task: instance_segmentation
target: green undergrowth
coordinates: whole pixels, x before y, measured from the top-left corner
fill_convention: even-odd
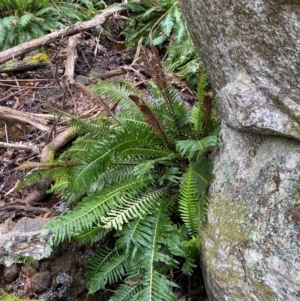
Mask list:
[[[136,46],[140,40],[145,45],[149,45],[150,42],[160,49],[163,49],[166,53],[166,58],[164,62],[168,71],[177,72],[178,77],[186,82],[196,90],[198,75],[202,67],[202,63],[189,35],[179,4],[178,0],[169,0],[155,1],[143,0],[139,1],[133,0],[124,5],[128,10],[130,15],[128,23],[122,31],[121,34],[125,39],[127,46]]]
[[[75,22],[87,20],[94,16],[97,12],[96,5],[93,1],[85,0],[72,0],[68,1],[56,0],[51,1],[47,0],[0,0],[0,50],[4,50],[29,40],[41,37],[49,33],[62,28]]]

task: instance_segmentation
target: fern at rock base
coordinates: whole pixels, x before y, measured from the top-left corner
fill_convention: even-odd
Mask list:
[[[187,275],[191,275],[196,265],[196,256],[199,246],[198,229],[205,216],[205,193],[211,178],[211,164],[205,153],[207,149],[217,145],[217,140],[215,136],[204,137],[196,125],[201,124],[205,126],[206,119],[195,123],[195,117],[185,105],[176,92],[166,84],[162,69],[151,75],[156,83],[152,85],[156,101],[150,101],[139,91],[125,84],[104,82],[94,85],[93,90],[106,97],[120,102],[122,113],[114,118],[106,118],[95,121],[73,120],[74,126],[81,136],[56,161],[58,167],[68,159],[69,165],[64,168],[44,169],[35,170],[29,175],[29,179],[44,177],[54,179],[51,191],[60,193],[69,203],[81,201],[72,210],[51,222],[48,227],[53,231],[56,245],[65,240],[74,239],[82,243],[97,242],[107,234],[114,235],[115,243],[111,248],[100,247],[90,261],[88,267],[88,292],[93,293],[110,285],[119,284],[110,300],[123,300],[164,301],[177,300],[173,290],[177,285],[170,271],[180,270]],[[157,53],[153,50],[147,57],[156,60]],[[200,118],[206,114],[196,114]]]

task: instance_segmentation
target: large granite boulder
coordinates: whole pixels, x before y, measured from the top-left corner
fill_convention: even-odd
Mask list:
[[[222,117],[221,146],[215,157],[214,179],[210,189],[210,199],[207,224],[201,234],[203,239],[203,260],[207,290],[211,301],[257,300],[266,301],[293,301],[300,300],[300,131],[300,0],[230,0],[226,1],[212,0],[181,0],[181,5],[192,37],[200,53],[212,84],[218,96],[218,105]]]

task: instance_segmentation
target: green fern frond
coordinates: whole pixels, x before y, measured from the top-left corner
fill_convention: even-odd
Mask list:
[[[196,181],[197,193],[197,198],[201,197],[205,194],[206,190],[208,187],[212,177],[212,164],[206,157],[202,156],[203,157],[198,158],[196,162],[191,163],[190,165],[193,170]]]
[[[184,238],[180,235],[179,230],[177,234],[178,235],[174,235],[173,234],[172,239],[168,240],[168,247],[173,255],[184,259],[185,260],[181,268],[184,274],[191,276],[193,272],[193,270],[196,266],[195,261],[195,251],[199,250],[200,245],[199,244],[196,246],[188,242],[184,241]],[[196,236],[194,236],[193,240],[197,240],[199,243],[199,238]]]
[[[101,226],[101,221],[111,209],[116,207],[122,201],[122,197],[126,195],[129,198],[134,196],[148,186],[150,179],[143,179],[143,181],[134,178],[127,180],[109,186],[98,192],[90,196],[85,197],[83,201],[69,213],[60,217],[48,224],[48,228],[52,230],[55,235],[55,240],[57,243],[78,235],[83,231],[92,229],[96,226]]]
[[[207,81],[206,74],[204,70],[202,70],[199,80],[196,94],[198,101],[194,108],[192,109],[191,113],[190,122],[194,125],[194,129],[196,133],[196,137],[200,137],[201,134],[203,129],[204,114],[203,109],[203,102],[206,91]]]
[[[144,288],[137,293],[137,294],[133,296],[132,300],[137,301],[143,300],[144,301],[167,301],[165,300],[171,301],[175,300],[174,301],[178,300],[176,296],[170,288],[173,287],[178,287],[175,283],[168,280],[165,275],[161,274],[154,270],[154,271],[149,272],[146,276],[146,280],[144,283]]]
[[[110,231],[110,229],[105,229],[98,227],[93,228],[95,229],[91,229],[84,231],[78,235],[73,238],[81,245],[90,244],[92,244],[98,242],[104,238]]]
[[[206,92],[207,82],[207,78],[206,74],[204,70],[201,71],[203,72],[201,72],[198,84],[197,93],[196,95],[200,103],[200,107],[202,105],[202,101],[204,97]]]
[[[167,37],[169,37],[170,36],[172,31],[174,27],[174,19],[172,14],[170,13],[169,13],[161,20],[160,25],[162,30]]]
[[[144,176],[148,174],[150,176],[153,171],[157,174],[157,170],[153,170],[159,165],[162,165],[160,166],[166,165],[167,167],[168,163],[171,167],[172,163],[171,163],[173,159],[174,161],[174,154],[170,154],[170,156],[168,157],[160,157],[156,159],[149,160],[145,160],[144,162],[139,164],[134,167],[134,172],[137,177],[142,179]]]
[[[140,93],[139,91],[133,88],[128,84],[127,83],[115,82],[114,83],[107,81],[103,80],[95,84],[91,87],[91,91],[96,94],[106,97],[108,99],[113,102],[117,102],[117,103],[121,101],[123,106],[124,106],[124,109],[129,108],[133,109],[132,102],[128,96],[132,94],[137,95],[141,94]]]
[[[159,189],[155,188],[148,188],[147,192],[140,196],[132,197],[129,198],[125,197],[121,197],[122,201],[116,208],[108,212],[106,217],[101,219],[104,228],[114,228],[117,230],[121,230],[123,225],[128,222],[132,219],[136,217],[142,217],[154,211],[157,206],[159,206],[160,201],[166,193],[168,189],[168,186]]]
[[[210,147],[215,147],[218,145],[218,141],[217,137],[213,136],[209,136],[199,140],[183,140],[177,141],[176,146],[177,151],[179,152],[181,156],[188,158],[190,161],[196,155],[197,158],[202,155],[205,150]]]
[[[143,286],[141,285],[133,285],[121,284],[114,293],[112,297],[109,299],[112,301],[129,301],[133,300],[134,296],[141,290]]]
[[[32,19],[33,19],[34,15],[35,14],[29,13],[25,13],[27,14],[22,15],[19,20],[19,24],[22,28],[23,27],[27,26]]]
[[[98,253],[91,258],[88,268],[93,271],[92,276],[88,277],[88,285],[89,293],[94,293],[99,290],[105,288],[105,284],[112,284],[117,282],[122,279],[125,274],[125,270],[126,262],[128,255],[123,254],[116,250],[108,251],[108,253],[103,256],[103,249],[102,253]]]
[[[197,202],[197,189],[195,175],[192,167],[190,166],[187,171],[181,185],[180,190],[179,207],[180,215],[188,230],[190,235],[193,236],[197,234],[198,228],[195,217],[196,206]]]

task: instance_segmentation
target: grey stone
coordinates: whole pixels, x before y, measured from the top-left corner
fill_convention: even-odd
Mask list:
[[[51,288],[52,274],[50,271],[43,271],[32,276],[31,281],[31,288],[34,293],[41,293]]]
[[[299,123],[300,117],[299,92],[300,76],[300,2],[296,0],[257,0],[253,1],[243,0],[226,2],[215,0],[209,2],[202,0],[197,1],[187,0],[181,3],[192,36],[204,62],[210,79],[219,96],[219,105],[225,122],[234,128],[267,134],[279,134],[300,139]]]
[[[181,5],[192,37],[200,53],[212,85],[218,96],[217,102],[222,118],[221,145],[214,158],[214,178],[209,191],[210,198],[207,223],[202,232],[202,243],[203,261],[206,285],[210,301],[266,301],[300,301],[300,192],[299,188],[300,168],[300,2],[296,0],[255,0],[223,1],[215,0],[205,1],[181,0]]]
[[[73,268],[75,268],[76,262],[76,257],[75,253],[71,250],[70,250],[65,253],[64,253],[53,262],[51,266],[51,270],[56,273],[63,272],[67,272],[71,270]]]
[[[20,266],[16,264],[12,264],[12,265],[8,267],[4,267],[3,274],[3,279],[8,283],[10,283],[17,279],[19,276],[20,270]]]
[[[11,265],[14,260],[18,257],[23,256],[27,256],[39,260],[50,256],[52,249],[51,244],[50,246],[49,241],[53,235],[50,231],[42,228],[49,220],[41,217],[39,217],[32,219],[26,217],[19,220],[10,232],[0,235],[0,264]]]
[[[76,82],[78,82],[86,86],[88,86],[90,83],[89,78],[86,77],[81,75],[78,75],[76,78]]]

